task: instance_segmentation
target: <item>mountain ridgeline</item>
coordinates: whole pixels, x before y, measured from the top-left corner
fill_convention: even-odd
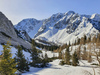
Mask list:
[[[54,14],[50,17],[46,19],[42,20],[37,20],[32,18],[28,19],[25,19],[20,22],[16,25],[15,26],[16,29],[21,32],[23,31],[27,32],[30,37],[35,39],[36,41],[36,42],[44,44],[50,43],[54,43],[58,45],[63,45],[61,44],[68,43],[70,40],[71,44],[74,40],[75,42],[75,39],[83,37],[85,34],[88,38],[91,34],[91,36],[94,36],[98,34],[100,30],[100,16],[99,14],[87,15],[78,15],[80,14],[73,12],[75,11],[71,11],[64,13],[60,13]],[[22,39],[23,38],[24,38],[28,39],[24,36],[23,35],[25,34],[21,34]]]

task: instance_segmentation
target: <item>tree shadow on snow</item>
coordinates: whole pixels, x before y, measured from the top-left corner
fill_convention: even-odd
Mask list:
[[[52,67],[51,68],[52,64],[48,64],[48,67],[41,68],[31,67],[29,72],[24,73],[21,75],[29,75],[27,74],[32,75],[40,75],[35,73],[39,73],[37,72],[50,68],[57,69],[59,68]]]

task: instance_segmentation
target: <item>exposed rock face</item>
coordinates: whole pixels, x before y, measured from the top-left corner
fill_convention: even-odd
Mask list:
[[[16,33],[14,29],[13,25],[10,20],[8,20],[4,14],[0,12],[0,32],[3,32],[8,35],[11,36],[17,37]]]
[[[10,41],[13,46],[21,45],[22,46],[25,48],[30,49],[31,48],[31,44],[28,42],[19,37],[16,33],[13,25],[10,20],[9,21],[7,17],[6,19],[6,17],[1,11],[0,13],[0,43],[7,43],[5,42]]]
[[[23,29],[30,35],[28,36],[31,36],[31,38],[42,40],[50,42],[53,42],[58,44],[63,43],[61,44],[66,43],[70,41],[74,42],[73,41],[76,39],[78,38],[76,37],[81,38],[84,34],[88,36],[91,35],[97,35],[99,33],[100,29],[100,16],[99,14],[87,15],[80,15],[74,12],[74,11],[70,11],[65,13],[60,13],[54,14],[50,17],[46,19],[42,20],[33,20],[28,19],[20,22],[20,26],[18,22],[18,24],[15,28],[19,30],[22,30],[24,26],[28,28],[26,29],[27,28]],[[30,29],[30,23],[31,25],[33,28],[34,29]],[[30,34],[31,32],[31,35]]]
[[[32,42],[32,40],[28,34],[25,30],[21,31],[19,29],[18,34],[18,36],[25,40],[29,42]]]

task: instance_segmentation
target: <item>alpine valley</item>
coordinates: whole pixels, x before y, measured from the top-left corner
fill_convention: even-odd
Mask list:
[[[0,14],[0,75],[26,75],[100,75],[100,14],[86,15],[81,15],[73,11],[69,11],[65,13],[60,13],[54,14],[48,18],[47,19],[39,20],[32,18],[25,19],[18,23],[19,24],[13,25],[12,23],[1,11]]]

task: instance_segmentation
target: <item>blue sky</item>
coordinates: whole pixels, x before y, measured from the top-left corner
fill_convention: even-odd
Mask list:
[[[71,11],[75,11],[76,13],[83,14],[88,14],[86,15],[91,14],[89,15],[96,13],[100,14],[100,0],[0,0],[0,11],[4,13],[12,22],[14,24],[16,24],[23,19],[28,18],[44,19],[49,17],[53,14],[57,13],[61,12],[59,13],[64,13],[71,10]]]

